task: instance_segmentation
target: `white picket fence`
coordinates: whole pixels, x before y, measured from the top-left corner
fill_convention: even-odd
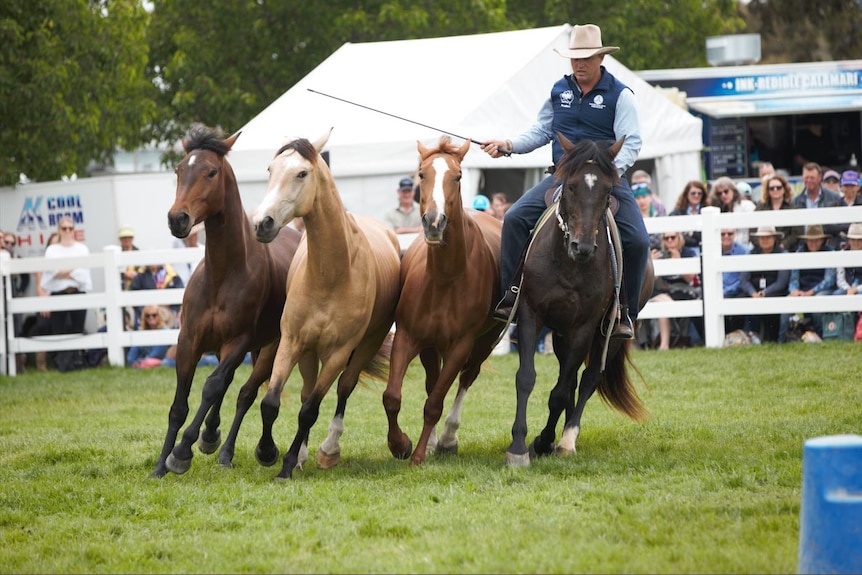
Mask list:
[[[157,263],[198,262],[203,255],[197,248],[122,252],[116,246],[109,246],[102,253],[59,261],[42,258],[26,258],[0,262],[0,275],[3,281],[3,296],[0,300],[0,319],[3,323],[6,338],[0,337],[0,372],[15,375],[15,354],[58,350],[106,348],[110,365],[120,366],[124,364],[123,348],[137,345],[174,344],[179,330],[123,331],[123,307],[153,304],[173,305],[181,303],[184,289],[121,291],[118,271],[129,265],[139,266]],[[723,214],[716,208],[706,208],[701,215],[652,218],[645,221],[650,234],[674,231],[702,231],[702,257],[654,261],[656,275],[701,274],[703,300],[649,303],[640,314],[640,318],[677,317],[704,317],[706,347],[721,347],[724,339],[724,317],[730,315],[753,315],[802,312],[862,311],[862,295],[797,298],[784,297],[763,299],[723,299],[721,272],[856,266],[862,265],[862,252],[841,251],[831,253],[721,256],[720,232],[722,228],[824,224],[862,222],[862,206],[807,210],[788,210],[739,214]],[[58,297],[35,297],[11,298],[11,275],[72,267],[102,268],[105,285],[104,291]],[[65,309],[104,309],[106,332],[25,338],[15,338],[12,314],[30,314]],[[401,245],[409,244],[410,237],[404,237]]]

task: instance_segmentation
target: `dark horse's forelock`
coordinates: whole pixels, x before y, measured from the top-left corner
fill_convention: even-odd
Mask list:
[[[294,149],[304,158],[310,162],[315,163],[318,155],[317,151],[309,140],[304,138],[298,138],[284,145],[276,152],[275,157],[279,156],[280,154],[289,149]]]
[[[230,150],[229,146],[224,143],[224,134],[219,130],[210,128],[203,126],[195,126],[190,130],[188,134],[183,140],[183,146],[186,153],[199,149],[212,151],[222,156],[226,155]]]
[[[579,169],[588,162],[596,163],[600,171],[605,173],[616,174],[616,170],[613,163],[613,159],[608,149],[613,142],[596,142],[588,140],[582,140],[574,145],[571,151],[565,154],[555,170],[558,181],[566,182]]]

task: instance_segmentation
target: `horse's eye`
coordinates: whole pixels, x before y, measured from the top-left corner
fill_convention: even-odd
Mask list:
[[[419,172],[418,177],[420,180],[424,180],[424,174],[423,172]]]
[[[212,168],[208,174],[208,176],[207,177],[211,179],[215,178],[218,173],[218,171],[216,168]]]
[[[305,170],[301,170],[297,175],[297,178],[302,179],[306,178],[306,177],[308,174],[309,173]]]

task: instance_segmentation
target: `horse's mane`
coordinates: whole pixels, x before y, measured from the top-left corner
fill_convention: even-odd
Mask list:
[[[226,155],[230,151],[230,147],[224,143],[225,136],[220,130],[198,125],[191,128],[188,134],[183,140],[183,146],[186,153],[199,149],[212,151],[222,156]]]
[[[612,157],[608,149],[614,142],[596,142],[588,140],[582,140],[575,144],[573,148],[562,157],[555,170],[558,180],[565,181],[578,169],[588,162],[596,163],[601,171],[612,175],[612,177],[616,182],[617,174]]]
[[[289,149],[293,149],[309,162],[316,163],[318,155],[317,151],[309,140],[304,138],[298,138],[284,145],[274,154],[277,156]]]

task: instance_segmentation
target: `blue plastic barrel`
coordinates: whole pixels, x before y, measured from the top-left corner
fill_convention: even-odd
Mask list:
[[[837,573],[842,574],[862,573],[862,435],[835,435],[809,439],[804,443],[803,458],[803,475],[799,554],[799,574]]]

